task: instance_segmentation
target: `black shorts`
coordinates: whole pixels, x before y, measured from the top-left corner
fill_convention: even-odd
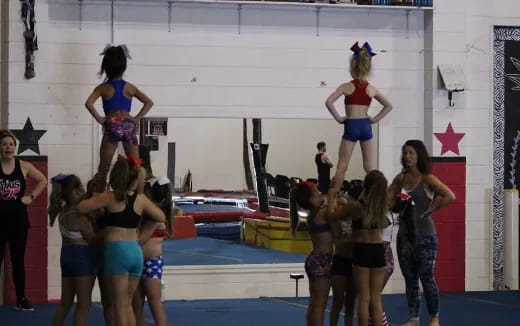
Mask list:
[[[338,255],[334,255],[333,257],[332,266],[332,274],[335,275],[340,275],[350,277],[352,276],[352,258],[346,258]]]
[[[383,243],[355,243],[353,247],[353,265],[370,268],[377,268],[386,266],[385,257],[385,248]]]

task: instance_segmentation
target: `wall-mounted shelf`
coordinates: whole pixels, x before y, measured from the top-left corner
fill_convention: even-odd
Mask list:
[[[273,1],[247,1],[225,0],[174,0],[162,1],[152,0],[157,2],[182,3],[193,3],[216,4],[232,4],[266,6],[288,6],[311,7],[337,8],[350,9],[372,9],[376,10],[380,9],[393,10],[432,10],[433,7],[403,6],[379,5],[361,5],[349,3],[340,3],[332,4],[324,2],[315,2],[311,3],[303,2]],[[121,1],[132,2],[132,0],[116,0],[116,2]]]
[[[219,0],[149,0],[145,1],[139,0],[77,0],[78,3],[89,4],[101,4],[105,3],[124,4],[129,4],[141,6],[147,6],[151,4],[163,5],[182,4],[227,4],[244,5],[267,6],[285,6],[308,7],[323,7],[332,8],[355,9],[370,9],[379,10],[383,9],[388,10],[408,10],[412,11],[423,10],[432,10],[434,7],[385,5],[361,5],[349,3],[340,3],[332,4],[324,2],[315,2],[311,3],[305,2],[275,1],[255,1]],[[70,4],[70,1],[56,0],[48,0],[52,3],[66,3]]]
[[[176,5],[189,4],[212,5],[232,5],[237,7],[238,23],[237,30],[239,34],[241,33],[242,17],[242,10],[244,6],[251,6],[274,7],[279,6],[299,8],[311,8],[316,10],[316,36],[320,35],[319,29],[320,25],[320,13],[322,9],[330,9],[374,11],[384,10],[399,11],[406,13],[407,24],[408,26],[408,17],[411,12],[432,11],[434,7],[410,6],[376,5],[361,5],[349,3],[340,3],[332,4],[324,2],[316,2],[312,3],[304,2],[274,1],[256,1],[234,0],[149,0],[145,1],[139,0],[76,0],[79,7],[79,18],[80,30],[83,19],[82,7],[88,5],[96,5],[103,4],[111,6],[111,23],[112,27],[111,38],[112,43],[114,40],[114,18],[115,6],[119,5],[132,6],[164,6],[168,11],[168,30],[172,32],[172,11]],[[66,0],[48,0],[48,3],[52,3],[71,4],[71,2]]]

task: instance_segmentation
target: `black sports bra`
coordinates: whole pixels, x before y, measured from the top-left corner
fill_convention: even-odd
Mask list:
[[[314,218],[309,215],[307,219],[307,221],[308,229],[310,233],[314,233],[331,232],[331,231],[330,227],[328,223],[323,224],[319,224],[315,223]]]
[[[105,226],[110,227],[131,228],[137,228],[142,217],[134,212],[134,205],[137,195],[137,194],[132,195],[127,198],[127,203],[124,210],[119,212],[106,212],[105,217]]]

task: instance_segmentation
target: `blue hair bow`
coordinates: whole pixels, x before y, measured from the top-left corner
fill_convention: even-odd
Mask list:
[[[72,176],[72,174],[61,174],[61,173],[51,178],[51,183],[60,182],[62,182]]]
[[[356,59],[358,59],[359,55],[359,50],[360,52],[363,47],[369,54],[371,58],[372,57],[376,55],[376,53],[372,52],[372,49],[369,43],[367,42],[364,43],[362,47],[360,47],[357,41],[352,45],[351,49],[353,52],[353,57]]]

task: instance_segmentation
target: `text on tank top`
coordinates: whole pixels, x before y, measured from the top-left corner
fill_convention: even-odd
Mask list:
[[[0,171],[0,211],[15,213],[22,210],[26,210],[26,206],[21,202],[21,198],[25,195],[26,186],[26,182],[19,159],[15,159],[15,168],[11,174],[5,174],[2,168]]]

